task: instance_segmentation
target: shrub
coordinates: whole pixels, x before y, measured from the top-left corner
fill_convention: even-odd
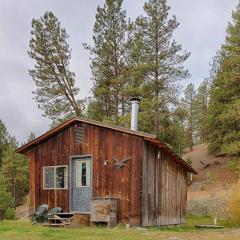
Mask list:
[[[12,208],[7,208],[5,212],[5,216],[3,216],[7,219],[12,219],[10,220],[16,219],[16,213],[14,209]]]
[[[228,168],[232,171],[236,172],[240,172],[240,159],[234,158],[233,158],[229,160],[227,164]]]
[[[213,196],[209,196],[211,197],[206,197],[194,199],[191,199],[188,203],[187,209],[187,213],[191,215],[195,215],[203,217],[208,217],[208,216],[220,218],[226,218],[226,216],[227,216],[225,207],[226,205],[226,199],[225,197]]]

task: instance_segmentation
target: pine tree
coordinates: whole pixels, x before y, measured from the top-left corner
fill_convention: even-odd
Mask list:
[[[192,152],[194,143],[194,138],[196,127],[196,111],[195,107],[196,95],[194,84],[190,83],[186,88],[184,92],[184,98],[182,98],[182,102],[185,109],[186,115],[187,129],[186,133],[187,135],[187,139],[188,145],[190,148]]]
[[[208,136],[207,119],[209,100],[209,90],[210,86],[209,83],[209,79],[206,78],[200,85],[198,89],[197,88],[197,92],[194,106],[196,110],[195,112],[196,118],[196,129],[200,144],[201,143],[206,143],[208,140]]]
[[[14,204],[12,203],[14,202],[12,197],[10,193],[9,192],[8,193],[4,184],[3,177],[4,176],[0,175],[0,209],[3,209],[5,213],[4,216],[7,219],[14,219],[15,217],[15,211],[13,207]]]
[[[36,137],[34,133],[35,132],[30,132],[30,133],[27,139],[27,143],[28,143],[34,140]]]
[[[4,152],[2,169],[1,170],[1,174],[4,178],[3,179],[4,185],[8,193],[9,192],[10,193],[14,200],[14,209],[20,203],[28,192],[28,163],[26,157],[15,152],[16,147],[16,143],[15,140],[9,144]]]
[[[166,0],[150,0],[144,4],[144,16],[138,17],[135,23],[136,25],[136,37],[140,36],[139,39],[143,42],[139,45],[142,50],[138,49],[141,55],[139,65],[145,74],[143,83],[141,86],[141,93],[142,97],[140,119],[141,129],[150,132],[157,134],[165,141],[169,138],[168,132],[165,132],[169,125],[171,115],[170,106],[176,105],[179,87],[177,81],[187,78],[189,76],[188,71],[184,69],[183,64],[190,54],[186,52],[182,52],[182,48],[173,38],[173,33],[179,25],[175,16],[169,18],[169,13],[170,7],[167,5]]]
[[[29,71],[29,72],[36,85],[36,91],[33,93],[40,109],[44,110],[44,115],[55,121],[61,120],[63,118],[74,115],[79,116],[81,115],[81,101],[76,98],[79,90],[75,85],[75,74],[69,70],[69,63],[71,56],[71,51],[67,42],[68,36],[64,28],[62,28],[59,21],[52,12],[47,12],[39,19],[32,19],[32,29],[31,33],[32,37],[29,44],[30,48],[29,55],[35,62],[35,68]]]
[[[239,5],[232,15],[233,20],[228,26],[226,40],[221,49],[221,55],[218,70],[212,84],[210,92],[210,99],[208,119],[209,133],[209,142],[210,140],[209,149],[211,153],[219,153],[240,156],[240,71],[239,67],[240,57],[240,44],[239,46],[240,38],[240,7]]]
[[[125,63],[126,31],[127,27],[126,18],[126,13],[121,9],[122,5],[122,0],[106,0],[105,4],[102,7],[98,6],[96,16],[93,32],[94,32],[93,36],[94,46],[88,46],[85,44],[86,49],[88,49],[92,55],[91,60],[91,66],[94,83],[92,91],[94,97],[89,106],[89,111],[90,117],[100,120],[104,120],[111,121],[117,124],[120,116],[125,114],[125,104],[126,100],[124,92],[126,82],[126,78],[124,77],[126,69]]]

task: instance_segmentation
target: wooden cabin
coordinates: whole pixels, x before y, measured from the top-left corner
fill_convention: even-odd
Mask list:
[[[19,148],[16,152],[24,154],[29,157],[29,176],[30,196],[29,205],[31,213],[41,204],[47,204],[51,207],[61,206],[65,212],[90,212],[92,199],[102,197],[117,198],[119,203],[117,215],[118,222],[130,224],[132,226],[156,226],[185,224],[187,197],[187,172],[196,173],[193,168],[154,135],[104,123],[75,117],[54,128],[27,144]]]

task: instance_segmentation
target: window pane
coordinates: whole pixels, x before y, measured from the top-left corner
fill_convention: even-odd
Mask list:
[[[86,186],[86,162],[82,162],[82,174],[81,178],[82,186]]]
[[[66,185],[67,181],[67,170],[66,166],[62,167],[56,167],[56,188],[66,188],[67,184]]]
[[[54,168],[52,167],[45,167],[44,170],[44,188],[54,188]]]
[[[76,186],[79,187],[81,186],[81,177],[82,167],[82,163],[80,162],[76,162]]]
[[[90,186],[90,172],[91,174],[90,169],[90,161],[87,161],[86,164],[86,185],[89,186]]]
[[[80,161],[76,163],[76,186],[79,187],[86,186],[90,186],[90,161]]]

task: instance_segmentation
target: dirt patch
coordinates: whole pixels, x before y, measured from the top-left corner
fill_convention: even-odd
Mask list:
[[[228,161],[231,159],[227,157],[218,157],[208,154],[207,149],[207,144],[200,144],[202,145],[195,146],[192,151],[187,152],[183,157],[192,161],[192,165],[194,169],[198,172],[198,175],[193,176],[193,182],[188,188],[188,198],[189,200],[193,198],[204,197],[213,195],[217,193],[220,196],[225,195],[231,186],[237,183],[240,175],[235,172],[230,170],[228,166]]]
[[[29,208],[27,204],[23,204],[25,205],[21,205],[17,207],[16,211],[16,215],[18,219],[26,219],[29,215]]]

